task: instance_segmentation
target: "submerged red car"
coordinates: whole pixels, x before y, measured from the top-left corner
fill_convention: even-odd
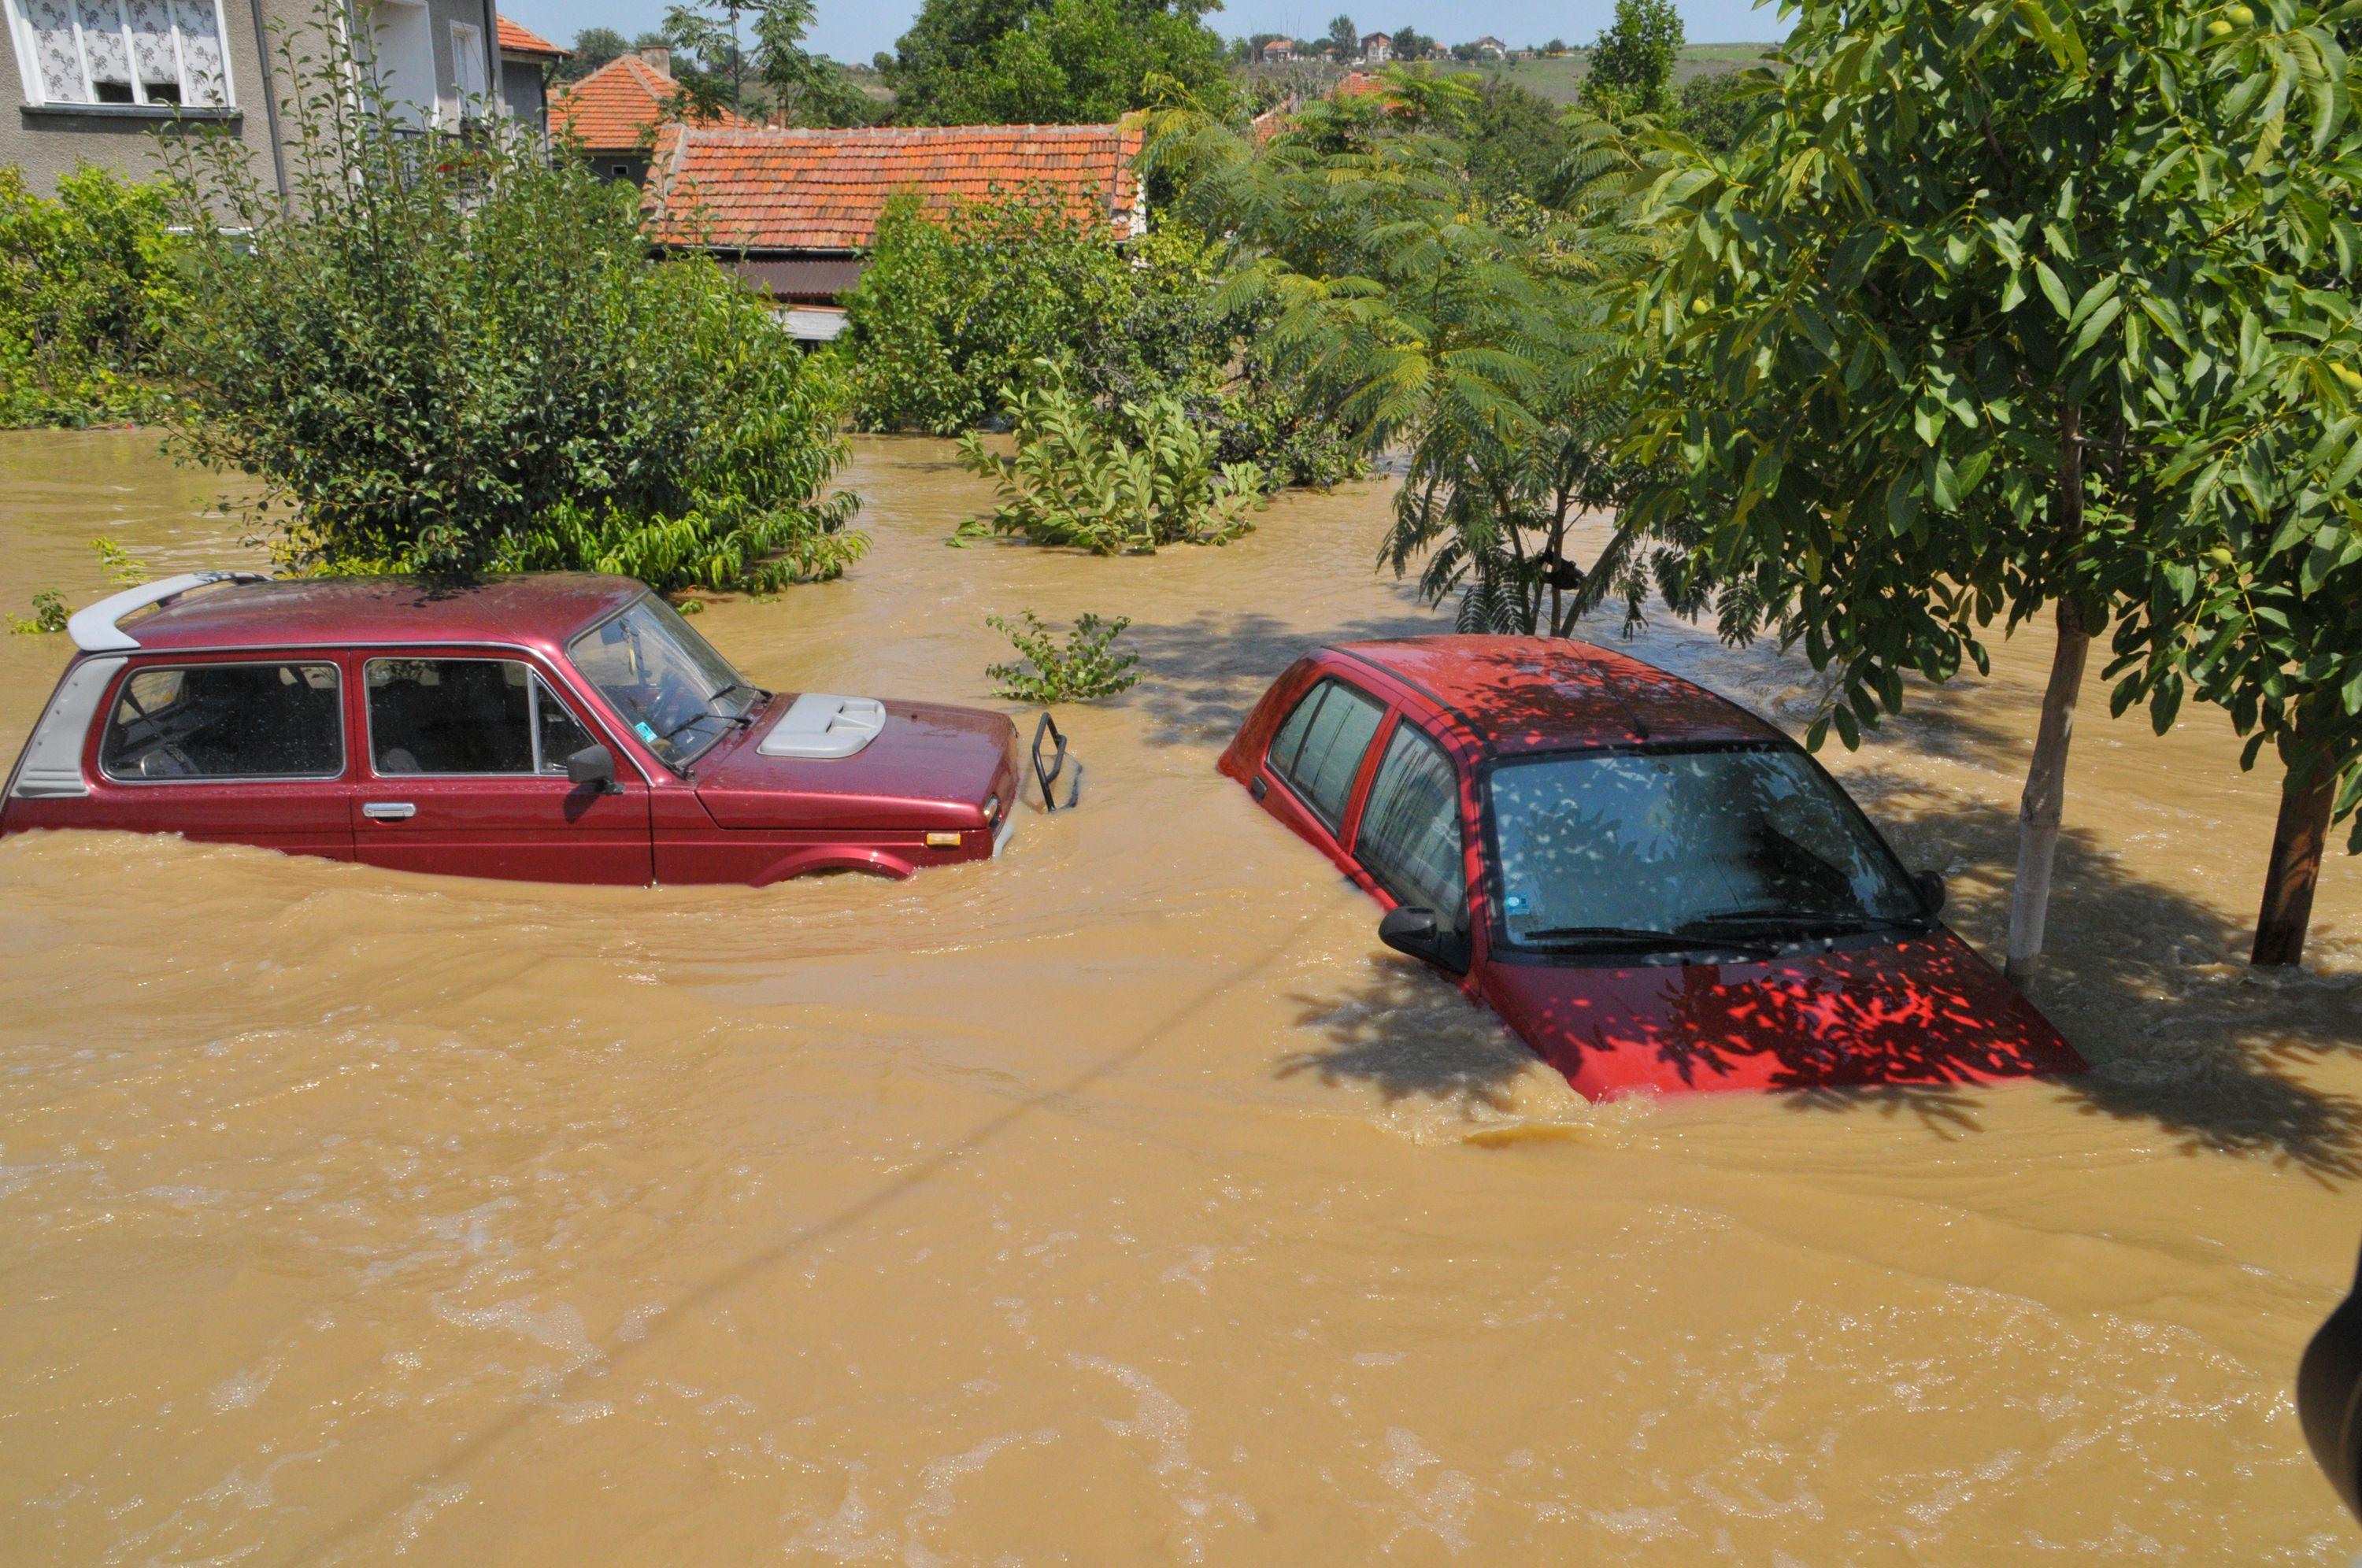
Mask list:
[[[672,608],[633,579],[590,574],[518,575],[455,587],[386,578],[269,580],[245,573],[195,573],[131,590],[76,613],[68,629],[77,650],[0,795],[0,834],[65,827],[161,832],[427,872],[584,883],[769,882],[807,873],[849,869],[903,878],[920,867],[993,857],[1011,832],[1019,788],[1015,728],[1004,715],[955,707],[760,690],[747,681]]]
[[[1630,658],[1574,641],[1490,636],[1442,636],[1329,646],[1294,665],[1265,694],[1220,762],[1275,816],[1318,846],[1385,908],[1381,939],[1446,971],[1592,1099],[1630,1092],[1960,1083],[2082,1069],[2080,1056],[2033,1006],[1937,918],[1943,885],[1933,874],[1909,875],[1870,823],[1809,756],[1775,728],[1697,686]]]

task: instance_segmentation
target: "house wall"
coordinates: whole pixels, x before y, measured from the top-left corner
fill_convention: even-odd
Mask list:
[[[0,162],[21,168],[31,189],[45,196],[54,194],[57,180],[84,162],[104,165],[135,180],[150,179],[162,172],[154,134],[174,122],[170,110],[137,105],[37,106],[28,102],[23,83],[33,63],[19,57],[22,40],[12,26],[0,48]],[[246,143],[268,169],[272,151],[262,80],[263,55],[254,0],[221,0],[221,22],[233,108],[183,110],[184,122],[225,128]],[[264,0],[261,10],[266,22],[297,8],[287,0]]]
[[[171,132],[176,121],[170,110],[133,105],[33,105],[23,89],[28,62],[17,58],[21,41],[12,27],[0,46],[0,163],[20,167],[30,188],[41,195],[53,195],[58,178],[83,163],[103,165],[136,181],[154,178],[162,171],[155,133]],[[301,41],[314,32],[314,0],[220,0],[220,17],[233,108],[183,109],[180,124],[223,127],[254,153],[259,178],[271,183],[285,165],[284,148],[274,146],[271,108],[275,96],[283,137],[293,86],[281,72],[265,91],[264,61],[278,56],[281,38],[297,39],[297,52],[325,59],[323,48]],[[496,37],[492,0],[347,0],[353,14],[417,43],[419,62],[432,58],[434,76],[419,84],[438,98],[448,98],[455,80],[449,26],[454,20],[474,27],[486,41]],[[506,93],[507,72],[494,65],[488,79]]]
[[[635,150],[628,151],[585,151],[584,160],[601,178],[620,181],[645,187],[650,162],[648,156]]]
[[[500,81],[502,99],[509,115],[545,133],[547,128],[546,90],[543,65],[538,61],[502,59]]]

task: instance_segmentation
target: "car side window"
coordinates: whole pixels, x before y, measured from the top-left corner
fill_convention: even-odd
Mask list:
[[[129,780],[214,778],[315,778],[337,777],[345,769],[338,670],[334,664],[270,661],[137,669],[121,686],[100,743],[100,767],[108,777]]]
[[[1429,908],[1453,922],[1464,922],[1466,890],[1460,790],[1452,762],[1434,740],[1407,720],[1397,725],[1381,762],[1362,820],[1354,853],[1375,879],[1403,906]]]
[[[567,757],[594,742],[560,700],[531,668],[521,661],[486,658],[388,658],[369,660],[365,668],[372,766],[378,775],[565,775]]]
[[[1297,704],[1281,726],[1267,756],[1271,767],[1333,832],[1339,828],[1359,767],[1385,711],[1374,699],[1334,678],[1322,679]]]

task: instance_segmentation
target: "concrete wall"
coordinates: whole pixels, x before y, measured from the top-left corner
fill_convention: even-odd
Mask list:
[[[134,179],[149,179],[161,172],[154,134],[172,125],[170,110],[125,105],[90,107],[36,107],[26,103],[21,71],[31,64],[17,58],[17,39],[12,28],[0,47],[0,162],[21,167],[31,188],[42,195],[53,194],[57,179],[84,161],[106,166]],[[262,74],[263,51],[256,25],[254,0],[221,0],[224,42],[234,108],[183,110],[187,121],[226,127],[252,149],[266,172],[272,154]],[[283,13],[309,11],[286,0],[263,0],[265,20],[278,21]]]
[[[501,94],[508,114],[543,134],[547,130],[546,88],[543,63],[535,61],[508,59],[502,61]]]
[[[13,28],[0,43],[0,163],[21,167],[33,191],[53,195],[57,179],[84,161],[105,166],[133,179],[151,179],[162,171],[155,135],[175,127],[170,110],[127,105],[37,107],[26,103]],[[182,123],[219,127],[237,137],[255,155],[258,178],[273,184],[284,149],[274,147],[263,67],[266,52],[276,61],[281,37],[298,39],[297,50],[322,61],[325,50],[302,41],[314,33],[315,0],[220,0],[233,109],[183,109]],[[424,6],[385,6],[386,16],[397,26],[429,35],[438,95],[448,98],[454,80],[450,23],[458,22],[476,28],[491,53],[488,80],[497,94],[506,94],[508,72],[498,60],[493,6],[489,0],[427,0]],[[290,126],[292,84],[281,72],[272,80],[284,137]],[[356,0],[356,9],[366,17],[369,0]]]

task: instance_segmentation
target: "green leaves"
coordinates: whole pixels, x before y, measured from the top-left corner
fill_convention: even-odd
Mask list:
[[[2362,138],[2351,115],[2353,69],[2336,42],[2351,17],[2294,0],[2235,39],[2202,45],[2202,17],[2149,0],[1956,2],[1800,0],[1772,113],[1710,168],[1675,150],[1646,198],[1670,252],[1661,271],[1636,283],[1625,319],[1661,358],[1644,368],[1625,451],[1670,463],[1645,472],[1629,505],[1648,519],[1701,518],[1687,577],[1734,585],[1837,679],[1832,713],[1813,734],[1849,740],[1901,695],[1873,672],[1908,668],[1939,679],[1982,656],[1977,628],[2018,621],[2065,594],[2116,624],[2123,697],[2169,725],[2188,697],[2223,704],[2239,727],[2279,737],[2310,691],[2343,691],[2362,650],[2362,428],[2350,422],[2362,382],[2354,320]],[[2350,767],[2362,738],[2314,725]]]
[[[281,502],[279,556],[299,569],[436,573],[583,568],[632,573],[657,585],[763,589],[838,573],[864,547],[848,526],[858,501],[832,488],[845,454],[841,390],[824,365],[804,358],[747,291],[707,259],[650,259],[633,196],[504,121],[464,139],[416,130],[343,54],[320,65],[286,63],[294,90],[285,105],[300,183],[291,210],[232,139],[176,138],[162,144],[177,179],[173,214],[189,229],[189,287],[208,304],[177,321],[171,348],[186,386],[172,413],[175,443],[197,460],[258,473]]]

